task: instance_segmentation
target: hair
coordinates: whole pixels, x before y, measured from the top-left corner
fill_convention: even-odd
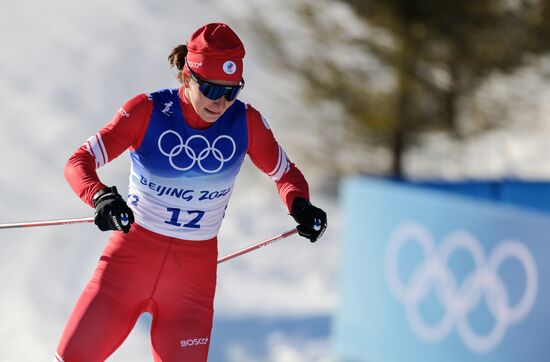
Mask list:
[[[184,75],[184,71],[185,61],[188,51],[186,44],[180,44],[173,49],[169,55],[168,58],[169,63],[172,68],[175,67],[178,71],[176,77],[181,83]]]

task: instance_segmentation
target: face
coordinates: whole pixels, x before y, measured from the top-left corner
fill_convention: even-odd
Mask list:
[[[184,93],[186,97],[190,102],[197,113],[204,121],[212,123],[218,120],[221,115],[233,104],[235,100],[229,101],[223,96],[216,100],[212,100],[203,95],[199,89],[198,83],[190,78],[188,78],[183,81],[184,87]],[[211,82],[222,85],[232,86],[239,84],[233,82],[212,80]]]

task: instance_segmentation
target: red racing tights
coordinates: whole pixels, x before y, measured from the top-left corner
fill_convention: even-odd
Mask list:
[[[134,224],[128,234],[113,232],[92,277],[82,293],[66,325],[57,349],[56,360],[60,362],[100,362],[105,360],[125,341],[141,313],[148,312],[153,316],[151,331],[151,343],[154,361],[159,362],[189,361],[198,362],[207,360],[213,313],[213,305],[216,283],[217,257],[217,238],[204,241],[188,241],[159,235]]]

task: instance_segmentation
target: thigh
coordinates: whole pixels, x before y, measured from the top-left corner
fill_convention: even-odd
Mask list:
[[[87,288],[80,297],[66,325],[57,349],[57,353],[64,362],[97,362],[104,361],[126,338],[136,322],[139,312],[136,308],[129,308],[127,304],[122,303],[109,295],[93,289]]]
[[[157,362],[173,362],[182,361],[205,362],[207,361],[212,325],[212,314],[207,315],[189,315],[185,318],[178,319],[158,318],[154,321],[151,331],[151,340],[154,359]]]

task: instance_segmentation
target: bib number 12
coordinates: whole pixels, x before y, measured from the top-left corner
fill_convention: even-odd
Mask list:
[[[197,229],[201,227],[199,223],[203,216],[204,216],[205,212],[200,210],[191,210],[183,211],[190,215],[194,215],[194,218],[188,222],[182,225],[182,223],[178,222],[182,210],[178,208],[167,208],[167,211],[172,214],[170,220],[164,222],[168,224],[180,227],[192,228]]]

